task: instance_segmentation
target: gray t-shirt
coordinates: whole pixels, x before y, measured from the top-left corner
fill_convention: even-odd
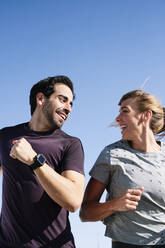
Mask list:
[[[121,140],[104,148],[90,172],[91,177],[107,185],[106,188],[108,193],[107,194],[106,201],[114,199],[122,195],[126,189],[137,188],[143,186],[144,188],[141,199],[137,208],[135,211],[130,210],[125,212],[119,211],[107,217],[103,221],[106,226],[105,236],[111,237],[113,239],[122,242],[140,245],[165,245],[165,166],[165,144],[161,142],[161,150],[156,152],[143,152],[132,149],[129,145],[127,141]]]

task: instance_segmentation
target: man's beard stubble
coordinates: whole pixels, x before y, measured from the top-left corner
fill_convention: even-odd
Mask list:
[[[45,104],[44,102],[43,108],[42,110],[45,117],[50,126],[51,130],[52,129],[60,128],[61,127],[63,123],[62,122],[60,126],[60,120],[58,124],[57,121],[53,118],[54,114],[55,113],[54,108],[52,104],[49,100],[50,99],[46,99]]]

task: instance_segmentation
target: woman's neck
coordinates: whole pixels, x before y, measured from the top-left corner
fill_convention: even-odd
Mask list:
[[[133,149],[145,152],[153,152],[160,151],[161,149],[160,145],[159,145],[155,139],[154,134],[152,133],[148,134],[144,134],[140,137],[136,138],[136,140],[132,141],[130,141],[131,146]]]

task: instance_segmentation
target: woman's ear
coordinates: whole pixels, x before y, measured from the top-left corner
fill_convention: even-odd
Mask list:
[[[143,121],[150,121],[152,117],[152,111],[150,110],[146,110],[148,111],[143,112],[143,117],[142,115]]]

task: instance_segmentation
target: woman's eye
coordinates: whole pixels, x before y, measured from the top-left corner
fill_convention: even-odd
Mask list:
[[[128,110],[124,110],[121,112],[125,113],[128,113]]]

